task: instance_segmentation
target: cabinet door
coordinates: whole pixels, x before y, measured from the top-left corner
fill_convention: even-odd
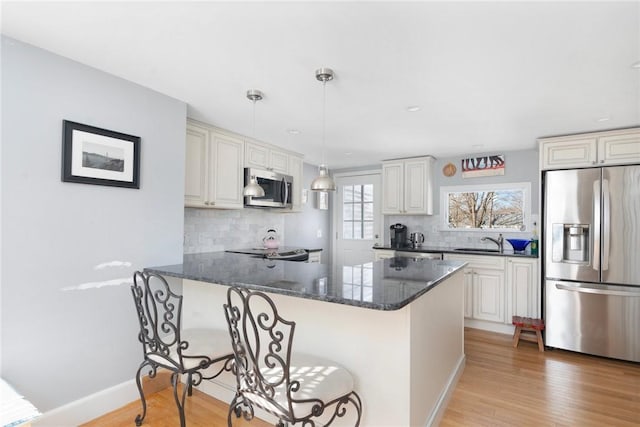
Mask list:
[[[223,208],[236,209],[243,208],[243,198],[242,193],[244,185],[243,163],[244,155],[244,143],[242,140],[233,138],[219,133],[211,132],[210,163],[211,170],[209,184],[211,201],[210,206],[218,208]]]
[[[640,162],[640,131],[633,132],[615,135],[605,136],[598,139],[598,158],[600,163],[609,165],[612,164],[621,164],[636,163]]]
[[[430,195],[431,191],[430,168],[430,161],[423,159],[407,160],[404,164],[404,212],[410,214],[432,214],[432,203]]]
[[[584,138],[564,138],[557,140],[543,140],[540,147],[541,163],[542,169],[558,169],[574,167],[584,167],[596,164],[597,153],[596,144],[596,138],[592,136]]]
[[[474,276],[473,289],[473,318],[483,320],[498,322],[503,322],[505,317],[504,292],[504,271],[484,269],[474,269],[473,276]]]
[[[404,198],[403,187],[403,162],[395,162],[393,163],[384,163],[382,169],[383,190],[382,195],[382,214],[395,214],[404,213],[403,196]]]
[[[269,148],[265,146],[256,143],[250,142],[246,142],[245,147],[245,152],[244,167],[254,167],[259,169],[268,170],[269,166],[270,158],[269,159],[270,152]]]
[[[192,207],[204,207],[208,205],[208,165],[207,161],[208,153],[208,130],[200,127],[187,124],[185,156],[185,189],[184,200],[185,206]]]
[[[283,152],[278,151],[274,150],[270,150],[269,155],[269,170],[280,173],[285,174],[292,175],[289,169],[289,155]]]
[[[304,184],[303,183],[303,162],[302,158],[292,155],[288,156],[288,160],[289,166],[288,165],[289,173],[293,177],[292,190],[292,211],[298,212],[302,210],[302,192]]]
[[[384,259],[393,258],[395,255],[395,251],[391,250],[374,249],[374,257],[375,261],[381,260]]]
[[[510,325],[512,316],[520,316],[538,318],[540,314],[539,301],[539,291],[541,286],[538,282],[537,264],[537,260],[518,258],[509,258],[507,262],[507,310],[507,315],[504,322]]]

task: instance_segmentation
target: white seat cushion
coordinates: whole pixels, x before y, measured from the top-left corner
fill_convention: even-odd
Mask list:
[[[232,354],[231,340],[228,331],[224,330],[207,328],[192,328],[181,330],[181,339],[189,343],[188,349],[182,351],[184,367],[187,370],[197,367],[199,363],[204,359],[198,358],[190,359],[183,356],[205,356],[214,359],[227,355]],[[160,364],[166,365],[166,359],[153,355],[149,358]],[[177,351],[172,351],[168,357],[178,364],[178,358]]]
[[[293,399],[319,399],[326,403],[352,392],[354,388],[354,382],[350,373],[344,368],[333,361],[306,354],[293,354],[291,359],[290,378],[292,382],[300,381],[300,389],[291,395]],[[260,371],[267,380],[275,381],[282,376],[282,368],[264,368]],[[310,413],[313,405],[309,403],[293,404],[294,416],[303,417]],[[283,407],[288,409],[284,387],[278,387],[274,399]],[[271,409],[276,409],[256,396],[250,396],[258,404]]]

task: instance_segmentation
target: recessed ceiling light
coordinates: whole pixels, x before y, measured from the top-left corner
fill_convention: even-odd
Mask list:
[[[638,61],[634,63],[631,66],[631,67],[636,69],[640,69],[640,61]]]
[[[351,156],[352,154],[352,152],[347,152],[343,153],[345,156]]]
[[[416,112],[421,110],[421,107],[416,105],[412,106],[409,106],[405,109],[409,112]]]
[[[611,117],[609,116],[602,116],[604,117],[600,117],[595,120],[598,122],[605,122],[611,120]]]
[[[287,129],[286,132],[292,135],[297,135],[301,133],[300,130],[296,129]]]

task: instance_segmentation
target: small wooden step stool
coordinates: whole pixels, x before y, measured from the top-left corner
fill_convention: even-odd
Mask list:
[[[520,339],[533,342],[537,342],[539,351],[544,353],[544,345],[541,332],[544,328],[544,321],[540,319],[516,316],[512,316],[512,324],[516,326],[513,338],[513,348],[517,347]]]

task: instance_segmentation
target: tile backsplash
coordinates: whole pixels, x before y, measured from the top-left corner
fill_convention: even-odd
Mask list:
[[[408,233],[415,232],[420,232],[424,234],[425,238],[424,246],[434,247],[453,248],[461,247],[490,249],[496,247],[494,242],[488,241],[483,243],[480,239],[485,236],[497,237],[500,232],[490,231],[441,231],[442,226],[439,215],[425,216],[399,216],[389,215],[384,217],[384,226],[385,234],[384,245],[390,245],[389,229],[390,225],[398,223],[406,225]],[[502,233],[505,238],[522,238],[529,239],[533,234],[531,229],[526,232],[518,233]],[[540,232],[540,224],[538,215],[531,215],[531,223],[536,222],[538,233]],[[505,248],[509,248],[509,244],[505,242]]]
[[[262,246],[262,239],[269,229],[275,229],[281,242],[285,242],[284,232],[285,228],[284,215],[280,213],[276,213],[263,209],[224,210],[209,209],[185,208],[184,237],[184,253],[188,254],[219,251],[230,249],[249,248]]]

